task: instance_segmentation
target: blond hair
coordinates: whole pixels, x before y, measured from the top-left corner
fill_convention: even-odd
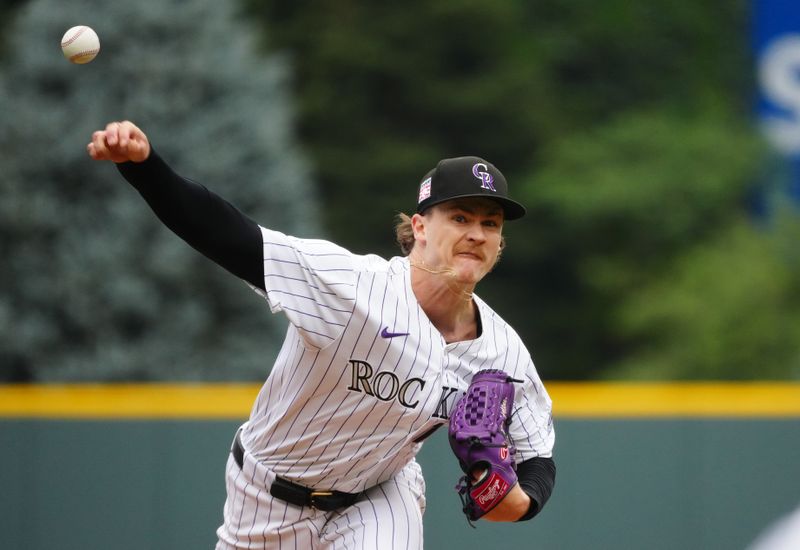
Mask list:
[[[411,219],[407,214],[401,212],[397,214],[395,224],[395,232],[396,242],[399,246],[403,255],[408,256],[413,248],[415,243],[415,239]]]

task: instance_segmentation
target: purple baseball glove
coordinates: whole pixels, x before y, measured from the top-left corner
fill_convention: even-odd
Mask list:
[[[475,374],[466,393],[458,402],[449,420],[449,441],[464,473],[456,488],[462,500],[463,510],[470,521],[477,520],[498,505],[517,482],[516,465],[514,458],[515,449],[508,433],[515,393],[513,382],[521,382],[510,377],[504,370],[488,369]]]

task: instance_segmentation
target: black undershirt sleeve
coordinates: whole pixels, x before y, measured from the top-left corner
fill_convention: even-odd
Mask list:
[[[153,149],[145,162],[137,163],[129,162],[117,164],[118,171],[142,196],[160,220],[171,230],[195,249],[233,274],[258,288],[264,289],[263,250],[261,231],[258,225],[232,205],[201,185],[177,175]]]
[[[529,520],[538,514],[547,502],[554,488],[556,471],[555,463],[552,458],[535,457],[520,463],[517,467],[517,476],[521,488],[531,499],[531,505],[527,513],[517,521]]]

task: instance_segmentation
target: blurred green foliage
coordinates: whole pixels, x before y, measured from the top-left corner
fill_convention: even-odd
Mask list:
[[[642,379],[800,379],[800,309],[797,213],[763,191],[774,165],[751,119],[754,69],[750,51],[748,0],[704,0],[688,3],[569,0],[444,0],[389,3],[349,0],[239,0],[240,15],[258,25],[263,56],[243,69],[253,75],[273,71],[281,59],[290,67],[291,102],[286,100],[283,79],[252,103],[204,104],[202,87],[184,85],[197,74],[226,78],[241,52],[197,50],[211,23],[202,0],[181,3],[180,16],[157,11],[161,26],[115,32],[130,42],[160,46],[121,58],[107,49],[102,53],[116,62],[102,82],[94,82],[90,96],[104,108],[59,104],[52,91],[73,85],[66,80],[29,76],[15,59],[17,89],[32,87],[48,100],[31,104],[57,123],[47,130],[36,124],[29,132],[58,134],[69,119],[132,116],[138,111],[108,98],[123,97],[144,77],[150,129],[163,119],[162,137],[178,131],[193,149],[213,140],[213,150],[185,156],[175,148],[172,164],[212,186],[267,226],[277,224],[273,209],[259,210],[255,186],[232,189],[214,186],[233,166],[250,168],[242,182],[280,181],[291,169],[257,175],[264,149],[271,158],[298,154],[287,135],[294,129],[310,159],[322,205],[320,233],[355,251],[396,255],[391,221],[396,211],[413,212],[419,178],[442,157],[475,153],[492,161],[507,175],[513,193],[528,205],[529,216],[505,227],[509,246],[494,273],[480,286],[479,293],[521,333],[545,379],[625,378]],[[209,287],[173,294],[176,283],[136,272],[105,291],[111,304],[129,294],[136,308],[152,303],[134,289],[143,285],[162,297],[158,311],[196,311],[183,316],[195,321],[241,301],[226,295],[213,305],[196,301]],[[232,315],[215,315],[187,341],[204,343],[193,356],[249,357],[251,333],[239,329]],[[5,316],[9,324],[24,310],[33,334],[63,330],[65,313],[39,308],[35,299]],[[13,182],[31,181],[31,153],[8,153],[3,166]],[[242,152],[241,125],[279,127],[279,135]],[[87,273],[85,285],[65,278],[63,292],[87,291],[106,263],[95,257],[77,263]],[[34,173],[34,180],[54,179],[83,165],[60,154],[53,168]],[[159,65],[165,43],[182,63],[162,67],[163,84],[151,85],[149,71]],[[752,216],[750,203],[757,194],[768,197],[774,216],[765,220]],[[0,236],[13,244],[41,242],[8,222]],[[295,229],[313,232],[315,211],[289,211],[280,203],[285,218],[312,221]],[[170,363],[184,354],[179,345],[188,340],[178,328],[168,336],[176,343],[170,356],[155,356]],[[110,337],[93,343],[121,356],[131,348]],[[4,144],[31,139],[17,126],[3,128]],[[165,315],[159,326],[169,332],[184,322]],[[43,252],[48,258],[72,249],[57,242]],[[229,37],[248,33],[243,20],[229,28]],[[146,249],[131,246],[130,256],[144,262]],[[204,21],[202,33],[187,29],[188,21]],[[187,369],[185,377],[209,375],[207,369]],[[34,248],[26,257],[42,264],[42,252]],[[115,208],[140,209],[133,197]],[[34,285],[41,271],[34,266],[26,285]],[[213,120],[220,110],[230,118],[222,126]],[[201,111],[209,118],[198,126],[193,115]],[[218,339],[242,334],[235,345]],[[0,2],[0,12],[21,2]],[[225,283],[213,283],[213,293],[221,293]],[[76,195],[71,208],[89,199]],[[43,198],[41,208],[58,209]],[[145,238],[157,234],[154,221]],[[58,348],[46,360],[58,362]],[[293,231],[290,220],[278,229]],[[186,254],[173,250],[158,257]]]
[[[18,7],[23,4],[26,0],[0,0],[0,18],[4,23],[8,27],[13,20]],[[9,46],[8,39],[8,33],[3,33],[0,37],[0,56],[4,55]]]
[[[631,291],[619,308],[618,331],[637,341],[630,345],[616,367],[607,374],[621,378],[650,379],[654,378],[703,379],[800,378],[798,369],[800,333],[800,281],[797,270],[785,262],[781,252],[782,244],[778,234],[765,235],[746,220],[737,220],[720,230],[712,237],[684,251],[670,263],[669,271],[649,285]]]
[[[796,227],[777,231],[758,227],[748,215],[748,203],[757,188],[768,156],[750,116],[754,72],[749,50],[749,2],[710,0],[691,3],[564,0],[449,0],[404,2],[244,0],[247,13],[260,20],[266,32],[265,50],[287,53],[294,62],[301,138],[312,155],[325,204],[324,221],[333,238],[355,250],[393,254],[389,221],[396,210],[412,211],[418,179],[442,157],[464,154],[483,155],[505,171],[513,191],[529,206],[530,216],[506,227],[509,246],[500,265],[479,291],[529,342],[537,366],[546,378],[750,379],[800,377],[797,332],[800,310],[794,283],[798,270],[775,240],[796,238]]]
[[[800,303],[797,299],[797,268],[776,241],[797,235],[796,227],[771,232],[757,226],[744,208],[763,152],[739,121],[709,110],[689,116],[667,111],[627,114],[600,129],[573,136],[554,145],[546,165],[526,188],[528,201],[549,218],[549,230],[529,249],[519,253],[542,256],[542,264],[557,264],[568,282],[559,295],[543,298],[548,307],[561,314],[563,353],[580,358],[586,348],[607,359],[597,376],[621,378],[680,379],[786,377],[796,368]],[[571,340],[572,319],[581,319],[582,340]],[[548,322],[542,330],[559,330]]]

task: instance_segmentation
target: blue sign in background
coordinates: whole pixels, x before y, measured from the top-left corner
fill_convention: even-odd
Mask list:
[[[767,138],[777,152],[786,159],[787,167],[785,180],[781,184],[793,200],[800,204],[800,0],[755,0],[753,6],[754,27],[753,31],[754,47],[756,56],[759,93],[757,108],[760,123]]]

